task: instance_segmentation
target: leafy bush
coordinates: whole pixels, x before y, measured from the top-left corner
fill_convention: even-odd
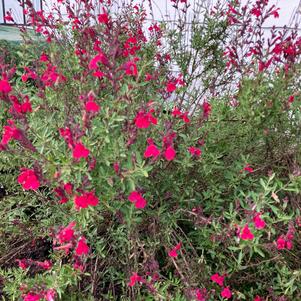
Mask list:
[[[44,36],[48,45],[39,48],[26,34],[18,56],[20,62],[17,68],[1,60],[2,76],[0,82],[2,136],[0,169],[3,186],[1,198],[0,289],[5,300],[136,300],[300,300],[300,199],[300,97],[298,89],[300,58],[300,38],[293,32],[272,31],[272,40],[266,45],[262,39],[263,21],[278,15],[278,10],[264,2],[256,2],[244,7],[237,2],[196,12],[190,47],[183,48],[182,24],[189,9],[187,1],[173,1],[180,17],[179,26],[171,29],[165,24],[153,24],[146,30],[146,15],[143,6],[125,5],[115,13],[108,0],[101,9],[91,1],[77,1],[78,10],[67,1],[58,1],[50,15],[34,11],[28,0],[25,4],[36,31]],[[196,21],[204,15],[204,27],[199,27]],[[66,20],[61,16],[62,6],[69,13]],[[182,73],[170,72],[177,65]],[[248,36],[252,28],[254,35]]]

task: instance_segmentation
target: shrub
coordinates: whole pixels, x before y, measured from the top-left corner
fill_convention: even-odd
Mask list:
[[[205,26],[201,27],[194,23],[191,48],[182,49],[181,26],[170,31],[166,24],[153,24],[145,31],[146,14],[142,5],[125,5],[115,13],[109,1],[102,1],[103,9],[89,1],[77,1],[77,10],[67,1],[58,1],[50,15],[34,11],[29,0],[24,3],[34,27],[47,41],[47,47],[37,48],[29,36],[25,35],[19,65],[15,68],[2,61],[0,87],[3,133],[1,143],[1,176],[6,192],[0,203],[2,215],[0,253],[2,293],[9,300],[166,300],[298,300],[300,296],[299,236],[301,223],[299,206],[300,179],[299,132],[300,124],[298,83],[300,52],[300,39],[293,33],[272,31],[272,41],[266,45],[262,39],[263,21],[278,14],[278,10],[264,2],[256,2],[244,7],[237,2],[228,5],[200,11],[196,18],[204,14]],[[184,19],[190,5],[185,1],[173,1]],[[61,17],[62,7],[68,12],[68,19]],[[183,73],[170,72],[177,65]],[[252,39],[247,29],[255,30]]]

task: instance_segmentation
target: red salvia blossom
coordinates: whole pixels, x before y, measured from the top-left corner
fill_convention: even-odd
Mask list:
[[[98,64],[100,61],[103,65],[107,65],[108,64],[108,60],[106,56],[101,52],[100,51],[97,55],[92,58],[89,64],[89,69],[92,70],[97,70],[98,68]]]
[[[140,282],[144,279],[136,273],[133,272],[131,277],[130,278],[130,282],[127,284],[131,287],[132,287],[138,282]]]
[[[86,240],[83,236],[79,241],[75,250],[76,254],[80,256],[83,255],[87,255],[89,252],[89,248],[87,244],[86,245]]]
[[[73,149],[73,154],[72,154],[74,159],[86,158],[88,157],[90,153],[89,149],[88,149],[80,142],[76,144]]]
[[[222,287],[224,284],[224,276],[222,276],[217,273],[213,275],[212,275],[210,279],[212,279],[210,280],[216,283],[220,286]]]
[[[138,76],[138,71],[137,67],[136,62],[138,59],[139,58],[134,58],[134,60],[126,62],[123,66],[124,69],[126,74],[132,76],[136,76],[134,77]]]
[[[181,248],[182,244],[180,241],[175,247],[168,252],[168,255],[173,258],[176,258],[178,256],[178,252]]]
[[[210,104],[209,103],[205,101],[202,106],[203,106],[203,114],[204,118],[208,118],[210,114],[212,109]]]
[[[11,85],[10,84],[6,78],[6,77],[3,76],[1,80],[0,81],[0,92],[3,92],[1,93],[7,94],[12,91]]]
[[[263,301],[263,299],[259,296],[258,295],[254,297],[256,298],[253,299],[253,301]]]
[[[171,161],[174,160],[174,159],[176,155],[176,153],[173,147],[174,146],[171,146],[167,147],[167,148],[164,153],[164,155],[167,161]]]
[[[34,171],[34,170],[23,168],[21,173],[18,177],[18,183],[22,185],[22,187],[26,190],[36,190],[40,187],[40,183]]]
[[[249,165],[251,164],[248,164],[242,169],[247,172],[252,173],[254,172],[254,169]]]
[[[266,225],[264,220],[261,218],[261,214],[260,213],[256,213],[253,219],[254,224],[256,229],[261,229],[265,228],[265,224]]]
[[[94,192],[86,192],[81,195],[76,195],[74,198],[74,203],[76,208],[78,209],[82,208],[86,208],[89,206],[97,206],[99,202],[99,199],[95,196]]]
[[[48,62],[49,60],[49,58],[47,54],[43,53],[42,53],[39,60],[41,61],[39,62]]]
[[[14,139],[16,140],[20,140],[22,136],[22,134],[20,130],[16,127],[13,120],[7,120],[7,122],[9,125],[3,127],[4,130],[1,142],[2,145],[7,145],[10,141]]]
[[[73,229],[76,224],[75,222],[71,222],[68,226],[64,228],[58,233],[57,238],[60,244],[62,244],[66,242],[68,242],[74,239],[74,229]]]
[[[157,123],[157,119],[151,114],[155,111],[154,110],[150,110],[149,112],[142,111],[138,112],[138,113],[134,119],[134,122],[137,127],[141,129],[145,129],[149,127],[152,124],[156,125]]]
[[[200,157],[202,153],[201,149],[197,148],[192,146],[193,147],[189,147],[188,150],[192,156]]]
[[[64,184],[64,189],[67,194],[71,195],[73,191],[73,187],[72,183],[69,182]]]
[[[108,24],[109,22],[109,17],[107,13],[103,13],[98,15],[98,19],[99,23]]]
[[[170,93],[174,92],[175,91],[177,87],[176,88],[176,83],[173,81],[168,81],[166,85],[166,91]]]
[[[91,101],[86,102],[85,106],[85,110],[88,112],[99,112],[100,108],[100,107],[95,101],[89,100]]]
[[[139,209],[143,209],[147,204],[147,202],[138,191],[132,191],[128,197],[128,200],[132,203],[134,203],[136,208]]]
[[[254,239],[254,235],[250,230],[248,224],[246,224],[242,230],[240,236],[241,239],[244,240],[252,240]]]
[[[150,141],[150,142],[146,149],[144,153],[144,157],[147,158],[153,157],[155,158],[159,156],[160,155],[160,151],[152,141]]]
[[[31,293],[27,293],[29,294],[26,294],[23,300],[24,301],[38,301],[42,299],[42,296],[39,294]]]
[[[221,293],[221,296],[226,299],[230,299],[232,297],[232,293],[229,287],[225,287],[225,289],[224,287]]]

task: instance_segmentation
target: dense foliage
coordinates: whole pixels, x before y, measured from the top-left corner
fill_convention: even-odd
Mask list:
[[[113,11],[110,1],[77,0],[74,7],[69,0],[57,0],[50,14],[35,11],[29,0],[24,0],[24,8],[35,31],[47,43],[37,43],[23,30],[24,41],[10,60],[5,54],[1,57],[0,104],[2,135],[0,146],[0,210],[0,293],[3,300],[227,300],[301,300],[300,233],[301,222],[300,209],[301,171],[300,164],[300,95],[299,88],[301,41],[295,31],[272,29],[268,38],[263,32],[263,23],[269,18],[278,17],[278,8],[268,5],[268,0],[250,1],[244,6],[237,1],[220,2],[215,6],[200,6],[195,10],[188,45],[184,32],[190,5],[188,0],[172,1],[180,19],[172,29],[167,23],[147,25],[145,7],[131,3]],[[13,16],[8,12],[7,19],[13,21]]]

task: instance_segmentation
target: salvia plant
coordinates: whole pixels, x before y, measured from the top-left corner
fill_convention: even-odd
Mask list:
[[[173,26],[168,22],[149,22],[145,4],[123,3],[118,9],[108,0],[56,0],[48,11],[35,11],[30,0],[20,1],[30,28],[20,28],[24,40],[16,51],[2,52],[0,63],[0,118],[2,130],[0,148],[0,295],[3,300],[46,301],[63,300],[229,300],[276,301],[301,300],[300,231],[301,224],[300,89],[300,67],[301,39],[296,29],[272,29],[268,34],[263,30],[266,20],[279,17],[280,10],[267,0],[247,1],[222,1],[209,5],[202,1],[193,6],[188,0],[171,0],[178,18]],[[191,10],[193,14],[188,34],[185,27]],[[14,15],[8,10],[5,19],[14,23]]]

